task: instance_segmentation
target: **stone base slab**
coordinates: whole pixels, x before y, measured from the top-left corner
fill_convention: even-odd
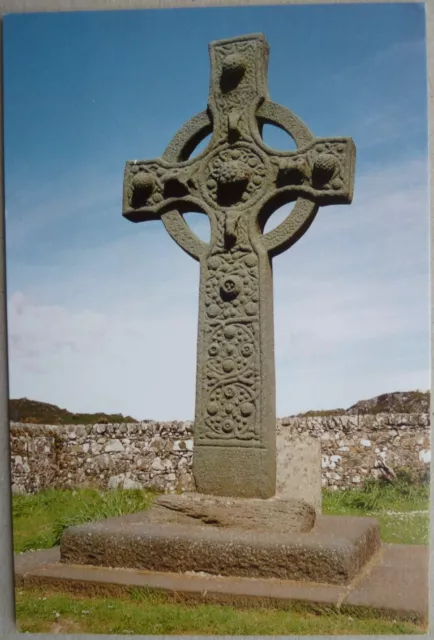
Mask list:
[[[66,530],[62,537],[60,549],[62,563],[177,573],[196,572],[219,576],[270,578],[347,585],[353,579],[380,548],[379,526],[376,520],[369,518],[333,516],[316,516],[314,525],[307,532],[274,530],[272,526],[264,527],[244,528],[238,523],[205,523],[204,519],[190,514],[185,521],[177,519],[179,511],[163,508],[163,518],[160,504],[148,511],[73,527]],[[314,508],[307,504],[311,514]],[[304,520],[306,524],[306,513],[302,513]]]
[[[15,576],[16,586],[21,589],[38,587],[91,596],[128,596],[131,588],[147,590],[152,589],[164,594],[174,602],[195,604],[212,603],[243,607],[271,606],[289,610],[300,607],[317,612],[335,611],[352,615],[376,615],[425,624],[428,617],[428,546],[383,545],[359,575],[348,585],[330,585],[269,579],[241,578],[155,572],[127,569],[115,569],[60,563],[60,553],[58,548],[21,554],[15,557]]]

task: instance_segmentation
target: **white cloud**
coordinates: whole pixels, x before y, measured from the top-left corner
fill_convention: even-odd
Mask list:
[[[193,411],[195,356],[193,346],[196,335],[196,328],[189,310],[177,310],[175,316],[170,306],[160,305],[157,311],[146,316],[139,313],[132,315],[114,310],[111,314],[84,310],[74,312],[62,307],[36,304],[22,295],[14,294],[9,301],[9,334],[12,396],[24,396],[54,402],[75,411],[122,411],[143,418],[162,417],[171,419],[191,417]]]

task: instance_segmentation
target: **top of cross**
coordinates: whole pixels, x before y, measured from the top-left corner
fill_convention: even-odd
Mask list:
[[[209,46],[211,62],[211,80],[207,110],[196,116],[179,130],[161,158],[156,160],[127,162],[124,181],[123,215],[134,222],[161,218],[169,232],[182,248],[198,260],[204,254],[244,247],[246,243],[257,242],[272,255],[279,253],[295,242],[306,231],[321,205],[350,203],[352,199],[354,175],[355,147],[351,138],[315,138],[303,122],[289,110],[269,100],[267,87],[268,45],[263,34],[253,34],[231,39],[212,42]],[[272,150],[264,144],[261,134],[264,123],[270,123],[286,131],[296,142],[297,150],[288,152]],[[199,240],[183,220],[182,214],[190,211],[202,212],[209,216],[211,225],[211,245]],[[296,204],[288,218],[270,233],[262,234],[266,220],[278,207],[295,200]],[[212,131],[212,136],[207,148],[195,158],[189,158],[195,147]]]
[[[209,46],[211,65],[211,80],[208,104],[213,119],[213,135],[215,140],[226,139],[233,142],[240,138],[250,138],[254,132],[249,131],[249,121],[263,101],[268,99],[267,81],[268,59],[269,48],[264,36],[260,33],[231,39],[212,42]]]

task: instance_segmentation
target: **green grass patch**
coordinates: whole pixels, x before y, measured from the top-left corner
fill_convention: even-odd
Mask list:
[[[70,526],[144,510],[151,505],[156,493],[151,491],[139,490],[123,490],[119,489],[104,491],[89,489],[70,490],[48,489],[33,495],[13,496],[13,513],[14,547],[15,553],[33,550],[50,548],[59,544],[63,531]]]
[[[353,488],[334,491],[324,490],[324,503],[327,508],[350,508],[362,511],[383,510],[407,511],[420,510],[427,510],[429,506],[429,483],[425,482],[417,484],[411,483],[405,479],[399,479],[395,482],[391,482],[372,479],[366,479],[363,488]]]
[[[396,621],[373,617],[369,619],[334,613],[318,614],[307,612],[269,608],[237,609],[227,606],[207,604],[193,605],[171,603],[163,596],[151,591],[147,592],[132,590],[128,598],[88,597],[38,591],[23,591],[17,590],[17,618],[20,632],[41,633],[70,633],[79,634],[88,633],[160,635],[359,635],[386,635],[427,633],[425,629],[411,622]]]
[[[375,480],[367,481],[363,488],[353,488],[340,491],[323,490],[323,513],[330,515],[372,516],[376,518],[380,525],[381,540],[387,543],[427,545],[429,541],[429,487],[428,483],[413,484],[399,478],[397,482],[392,483]]]

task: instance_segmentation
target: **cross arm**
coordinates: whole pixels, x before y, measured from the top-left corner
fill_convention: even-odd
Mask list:
[[[292,200],[296,197],[303,197],[311,200],[320,206],[351,203],[353,195],[355,164],[355,146],[352,138],[315,138],[313,141],[293,152],[286,152],[268,151],[273,168],[273,174],[272,181],[274,182],[273,199],[285,201]]]
[[[193,211],[203,213],[203,206],[199,201],[198,187],[195,176],[197,169],[197,163],[193,161],[181,163],[171,163],[161,159],[146,161],[128,161],[125,166],[123,190],[123,203],[122,216],[133,222],[138,222],[161,219],[172,238],[190,255],[197,260],[208,245],[197,237],[179,214]]]
[[[298,150],[291,152],[282,152],[269,149],[263,144],[262,140],[258,141],[268,156],[272,167],[268,193],[258,212],[257,223],[262,233],[268,219],[276,209],[296,199],[295,207],[283,222],[271,231],[263,235],[262,243],[269,255],[275,256],[290,247],[304,234],[314,219],[320,206],[351,203],[353,196],[356,149],[352,138],[312,138],[301,143],[297,135]],[[284,127],[280,121],[276,123],[292,135],[292,127]]]
[[[198,189],[194,175],[197,170],[195,163],[184,163],[172,164],[160,159],[147,161],[128,161],[125,167],[123,193],[123,208],[122,213],[124,217],[133,222],[139,222],[160,219],[163,212],[176,208],[182,212],[198,210],[202,211],[198,199]]]

